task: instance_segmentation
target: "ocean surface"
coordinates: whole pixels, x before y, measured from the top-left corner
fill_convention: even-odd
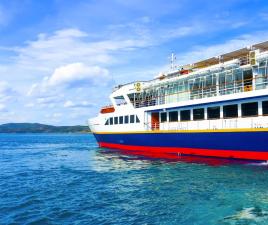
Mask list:
[[[194,158],[168,159],[158,159],[147,156],[105,149],[99,149],[92,135],[88,134],[79,135],[75,134],[0,134],[0,224],[116,224],[184,224],[188,225],[195,224],[268,224],[268,165],[245,162]]]

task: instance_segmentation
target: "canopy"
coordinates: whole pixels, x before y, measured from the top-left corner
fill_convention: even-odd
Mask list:
[[[252,45],[250,47],[246,47],[229,53],[223,54],[218,57],[214,57],[204,60],[194,63],[193,66],[195,68],[201,68],[217,64],[220,62],[218,61],[224,62],[243,57],[248,56],[249,52],[253,50],[258,49],[262,51],[268,50],[268,41],[266,41],[264,42]],[[190,65],[186,65],[182,67],[184,68],[190,67]]]

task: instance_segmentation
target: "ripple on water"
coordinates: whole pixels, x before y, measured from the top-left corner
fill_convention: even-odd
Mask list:
[[[225,217],[222,222],[229,224],[250,224],[254,223],[263,224],[267,224],[268,222],[268,212],[262,209],[258,206],[254,206],[256,207],[251,207],[242,209],[236,212],[235,214]]]
[[[92,135],[0,135],[0,224],[159,224],[265,224],[268,220],[268,193],[267,164],[241,165],[224,162],[222,166],[218,160],[216,166],[211,166],[211,159],[202,162],[188,163],[184,161],[173,161],[152,159],[136,155],[130,155],[122,152],[99,149]]]

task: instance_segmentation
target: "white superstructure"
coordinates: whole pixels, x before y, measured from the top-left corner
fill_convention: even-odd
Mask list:
[[[110,96],[111,106],[103,108],[97,117],[89,120],[89,125],[92,131],[96,133],[101,132],[133,132],[154,131],[179,130],[183,131],[194,130],[261,128],[268,128],[268,74],[267,70],[268,66],[268,42],[264,42],[213,58],[184,66],[179,69],[166,73],[151,81],[140,81],[123,85],[116,87]]]

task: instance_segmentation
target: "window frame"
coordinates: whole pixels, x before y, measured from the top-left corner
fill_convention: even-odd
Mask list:
[[[107,120],[106,118],[105,125],[110,125],[109,122],[110,118],[108,118]]]
[[[162,123],[167,122],[167,112],[161,112],[160,115],[160,122]],[[166,119],[162,120],[163,119],[162,115],[166,115],[165,116],[164,118]]]
[[[124,124],[129,124],[129,115],[125,115],[124,118]]]
[[[226,119],[231,119],[238,118],[238,104],[230,104],[228,105],[223,105],[223,118]],[[236,106],[237,111],[236,109],[237,115],[235,116],[227,116],[229,117],[225,116],[225,108],[227,107],[231,107],[232,106]]]
[[[124,116],[119,116],[119,123],[120,125],[124,123]]]
[[[133,114],[129,116],[129,123],[133,124],[134,122],[135,124],[135,114],[134,116]]]
[[[178,122],[178,115],[178,111],[169,111],[169,122]],[[177,116],[174,116],[177,118],[173,118],[175,120],[170,120],[172,119],[172,115],[173,113],[177,114]]]
[[[109,121],[110,119],[109,124],[111,125],[115,124],[113,122],[113,117],[110,117]]]
[[[114,117],[114,125],[118,125],[119,119],[118,121],[118,117]]]
[[[187,110],[180,110],[180,121],[182,122],[191,121],[191,110],[189,109],[185,109]],[[182,113],[183,113],[186,112],[188,113],[189,111],[189,120],[187,119],[181,119],[183,118]]]
[[[243,118],[246,117],[254,117],[258,116],[259,111],[258,108],[258,102],[244,102],[246,103],[241,103],[241,115]],[[256,106],[256,112],[255,113],[257,114],[249,115],[244,115],[244,110],[246,109],[242,107],[248,104],[256,104],[257,108]],[[251,108],[250,106],[249,108]]]
[[[207,120],[212,120],[221,119],[221,106],[210,106],[212,107],[207,107]],[[220,116],[216,117],[210,117],[209,114],[209,110],[212,109],[214,109],[212,108],[219,110],[219,114],[218,115]]]
[[[193,120],[196,121],[204,120],[205,118],[205,108],[194,108],[193,111]],[[199,115],[194,113],[196,112],[194,111],[198,111],[196,110],[201,110],[202,112],[201,111],[202,118],[195,118],[195,116]]]
[[[262,101],[262,115],[264,116],[268,116],[268,104],[268,100],[264,100],[266,101]],[[267,105],[267,113],[264,113],[264,103],[266,103]]]

